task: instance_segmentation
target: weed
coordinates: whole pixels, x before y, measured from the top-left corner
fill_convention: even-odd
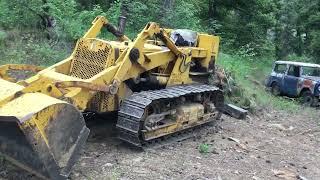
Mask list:
[[[114,180],[120,179],[121,175],[120,169],[116,168],[114,168],[112,172],[112,177],[109,179]]]
[[[200,144],[199,148],[199,152],[204,154],[209,153],[210,147],[211,146],[205,143],[201,144]]]

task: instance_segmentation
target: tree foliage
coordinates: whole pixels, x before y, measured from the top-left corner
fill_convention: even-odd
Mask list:
[[[280,59],[285,59],[294,53],[297,56],[312,56],[314,60],[319,62],[320,54],[320,0],[294,0],[290,1],[282,0],[166,0],[139,0],[135,1],[129,0],[94,0],[90,1],[84,0],[0,0],[0,29],[8,30],[13,29],[37,29],[47,33],[48,38],[56,38],[66,41],[73,41],[82,36],[85,31],[90,25],[95,16],[100,15],[105,15],[112,23],[116,24],[122,7],[126,5],[128,12],[128,19],[126,33],[132,38],[144,27],[147,22],[152,21],[158,22],[164,26],[172,28],[186,28],[220,35],[222,39],[223,50],[247,56],[275,56]]]

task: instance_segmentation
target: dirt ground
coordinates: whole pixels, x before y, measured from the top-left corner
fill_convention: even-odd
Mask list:
[[[191,138],[181,142],[177,142],[163,147],[150,149],[143,151],[131,148],[117,140],[113,135],[111,137],[107,130],[97,131],[99,133],[93,133],[87,143],[84,151],[80,160],[75,167],[70,178],[75,180],[100,179],[177,179],[214,179],[218,180],[241,179],[251,179],[255,180],[264,179],[290,179],[313,180],[320,179],[320,124],[319,112],[303,111],[299,113],[290,113],[271,110],[264,110],[254,115],[249,115],[246,120],[238,120],[224,115],[217,133],[212,126],[207,126],[203,128]],[[3,168],[0,171],[0,177],[7,179],[15,179],[17,178],[9,175],[13,172]],[[200,146],[206,147],[205,152],[200,152]],[[31,178],[31,175],[25,177]]]

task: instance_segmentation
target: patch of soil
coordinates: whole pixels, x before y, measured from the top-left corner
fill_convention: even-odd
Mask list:
[[[167,146],[142,152],[129,147],[123,143],[119,142],[115,137],[109,138],[103,138],[102,134],[96,138],[89,139],[81,159],[74,169],[70,179],[220,179],[276,179],[280,178],[293,179],[301,178],[312,179],[320,179],[320,135],[319,118],[306,112],[298,113],[294,115],[284,112],[270,111],[261,113],[258,116],[254,115],[249,116],[246,120],[239,120],[224,116],[221,124],[221,128],[218,133],[214,132],[212,127],[204,127],[199,134],[190,139],[184,141],[171,144]],[[200,153],[199,148],[200,144],[206,144],[209,148],[208,153]]]
[[[117,140],[111,129],[105,129],[102,125],[93,131],[87,143],[84,151],[79,161],[73,169],[70,179],[147,179],[252,179],[256,180],[263,179],[320,179],[320,142],[319,111],[314,115],[308,111],[303,111],[295,114],[270,110],[255,115],[249,115],[246,120],[237,120],[225,115],[217,133],[212,126],[207,126],[201,129],[200,133],[194,134],[194,137],[181,142],[177,142],[160,148],[141,151],[131,147]],[[10,178],[10,171],[0,167],[0,177]],[[199,147],[204,144],[208,149],[201,153]],[[2,176],[1,173],[5,173],[7,176]]]

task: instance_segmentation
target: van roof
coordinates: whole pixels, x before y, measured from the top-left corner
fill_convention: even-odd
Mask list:
[[[277,61],[274,63],[279,64],[285,64],[298,66],[311,67],[320,68],[320,65],[319,64],[307,63],[302,62],[286,61]]]

